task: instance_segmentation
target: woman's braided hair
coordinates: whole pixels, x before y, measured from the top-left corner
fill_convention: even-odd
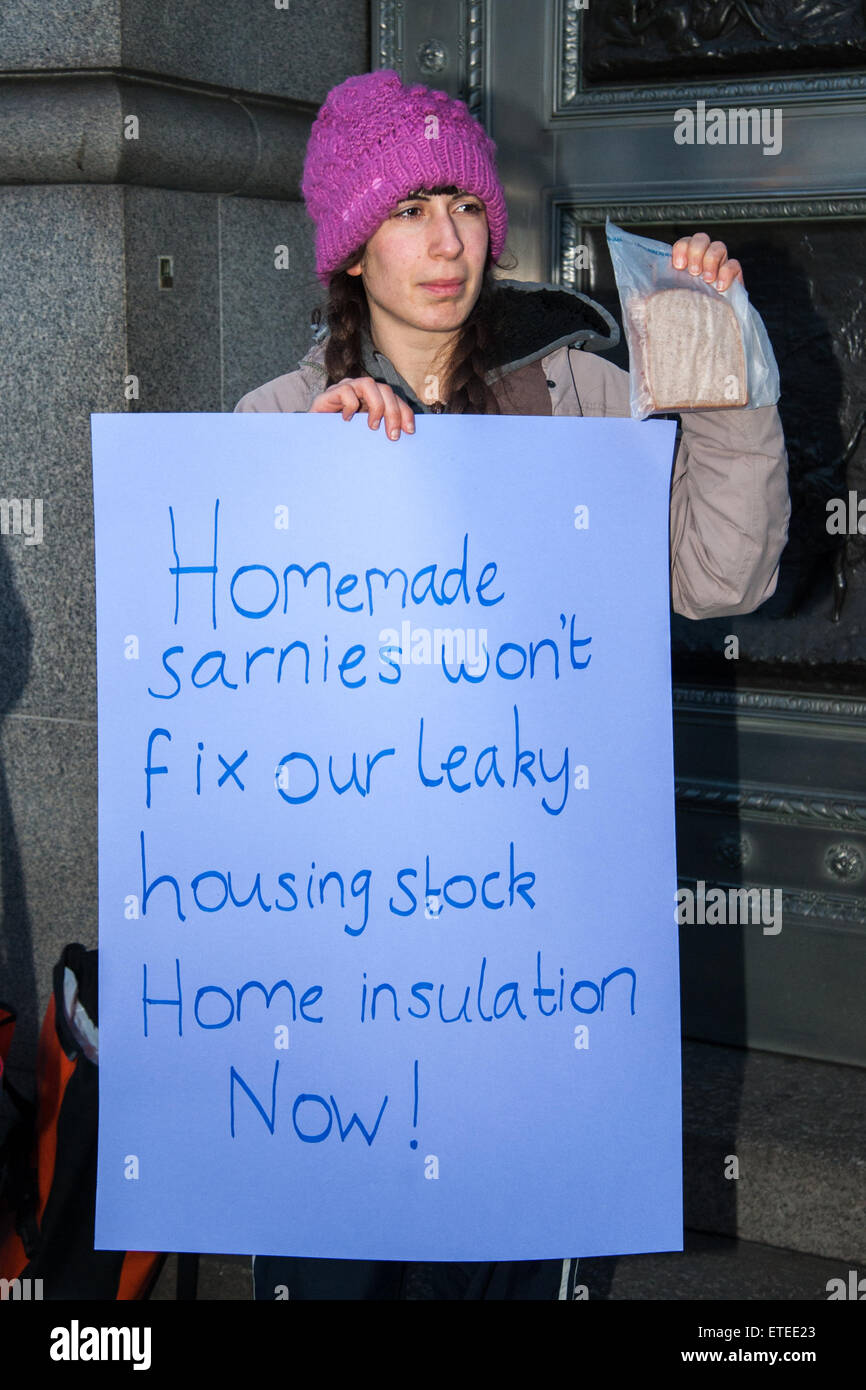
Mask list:
[[[495,368],[494,351],[499,338],[499,316],[491,261],[489,256],[478,298],[471,312],[462,326],[453,348],[450,362],[444,365],[440,376],[431,375],[429,402],[442,402],[450,413],[501,414],[498,400],[484,376]],[[347,272],[364,254],[366,243],[340,265],[330,278],[327,305],[314,311],[313,322],[318,325],[324,319],[329,330],[324,359],[329,386],[348,378],[367,375],[362,359],[361,329],[371,333],[369,307],[361,276],[351,276]],[[458,192],[452,187],[437,187],[429,192],[450,194]]]

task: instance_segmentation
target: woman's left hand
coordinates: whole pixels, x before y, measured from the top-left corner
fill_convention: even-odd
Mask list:
[[[739,262],[735,259],[729,259],[726,246],[720,241],[711,242],[708,234],[698,233],[677,241],[672,248],[672,260],[675,268],[688,269],[691,274],[698,275],[722,292],[728,289],[735,279],[744,285],[742,270]]]

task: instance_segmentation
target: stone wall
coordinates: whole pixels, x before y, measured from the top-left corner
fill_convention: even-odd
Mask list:
[[[36,1029],[50,991],[52,966],[67,941],[97,944],[97,749],[93,545],[89,421],[91,411],[230,411],[243,392],[295,366],[308,345],[310,312],[321,296],[314,273],[312,228],[300,197],[299,182],[309,125],[331,85],[369,68],[369,17],[365,0],[320,0],[314,5],[192,0],[94,0],[71,7],[10,0],[0,13],[0,378],[0,496],[7,502],[0,538],[0,998],[20,1010],[14,1067],[32,1067]],[[160,286],[160,258],[170,260],[171,278]]]

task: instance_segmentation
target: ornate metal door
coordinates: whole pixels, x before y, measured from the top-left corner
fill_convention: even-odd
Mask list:
[[[487,3],[387,3],[372,5],[372,66],[396,66],[404,77],[461,95],[494,137],[510,212],[508,248],[517,258],[515,278],[573,284],[620,314],[603,232],[604,217],[668,242],[699,228],[724,241],[743,264],[747,287],[770,332],[782,374],[782,412],[791,463],[792,523],[777,594],[753,616],[702,622],[674,619],[679,871],[682,885],[781,889],[781,931],[769,934],[759,926],[692,925],[681,928],[685,1026],[691,1037],[865,1064],[866,1042],[861,1022],[866,950],[866,317],[866,19],[862,5],[836,0],[491,0]]]

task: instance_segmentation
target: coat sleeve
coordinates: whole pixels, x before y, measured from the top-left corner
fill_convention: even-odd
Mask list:
[[[780,558],[786,542],[790,507],[787,479],[787,458],[779,413],[774,406],[684,413],[682,417],[682,439],[675,461],[671,491],[672,598],[674,610],[692,619],[750,613],[775,592]]]
[[[787,479],[787,459],[780,419],[775,407],[758,407],[682,413],[682,436],[675,459],[671,487],[670,526],[672,604],[675,611],[693,620],[751,612],[775,592],[780,558],[786,542],[790,507]],[[552,413],[600,416],[629,416],[628,374],[595,354],[568,350],[568,372],[552,372],[557,381]],[[554,358],[545,359],[553,369]]]
[[[243,396],[234,409],[236,413],[258,413],[277,412],[288,413],[307,412],[317,392],[315,386],[311,384],[307,374],[299,370],[285,375],[268,382]]]

